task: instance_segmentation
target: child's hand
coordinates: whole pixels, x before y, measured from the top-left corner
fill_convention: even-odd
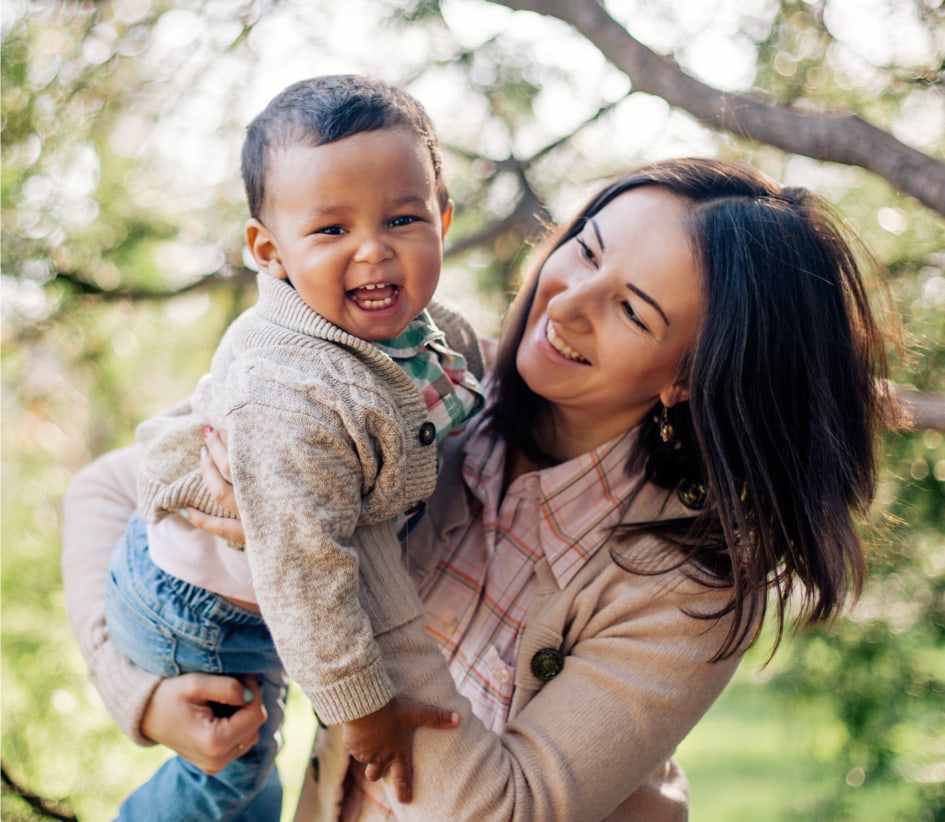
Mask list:
[[[389,769],[397,792],[397,798],[402,803],[409,803],[412,798],[412,742],[415,729],[421,727],[444,729],[456,727],[459,723],[459,714],[398,698],[394,698],[380,710],[361,718],[343,724],[343,736],[345,747],[354,758],[365,765],[365,777],[369,780],[376,781],[384,777]]]

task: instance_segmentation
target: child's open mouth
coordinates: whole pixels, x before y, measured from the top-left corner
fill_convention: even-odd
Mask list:
[[[368,310],[386,308],[393,304],[399,292],[399,286],[387,283],[378,283],[365,285],[348,291],[348,296],[358,303],[359,307]]]

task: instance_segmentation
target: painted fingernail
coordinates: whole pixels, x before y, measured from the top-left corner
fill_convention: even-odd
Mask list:
[[[209,425],[205,425],[202,430],[203,434],[205,437],[210,435],[214,431],[213,427]]]
[[[244,703],[252,703],[255,699],[255,695],[253,691],[249,688],[245,688],[243,694]]]
[[[179,516],[185,519],[190,520],[190,512],[185,508],[180,508],[177,512]]]

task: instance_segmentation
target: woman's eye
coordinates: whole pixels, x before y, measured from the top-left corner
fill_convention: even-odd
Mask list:
[[[649,332],[649,328],[642,320],[634,309],[631,304],[627,302],[623,302],[622,305],[625,313],[632,322],[644,331]]]
[[[596,256],[590,247],[580,236],[576,236],[575,239],[581,250],[582,256],[590,262],[596,263]]]

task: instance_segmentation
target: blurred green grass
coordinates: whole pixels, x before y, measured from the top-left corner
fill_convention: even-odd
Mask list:
[[[928,819],[916,803],[915,792],[901,782],[893,784],[870,784],[868,794],[854,763],[843,764],[840,753],[845,736],[844,727],[831,712],[827,699],[789,703],[773,688],[767,686],[767,675],[759,669],[760,654],[753,650],[738,671],[729,687],[677,750],[677,758],[689,777],[691,792],[691,819],[695,822],[743,822],[748,819],[769,822],[814,822],[821,819],[879,822]]]

